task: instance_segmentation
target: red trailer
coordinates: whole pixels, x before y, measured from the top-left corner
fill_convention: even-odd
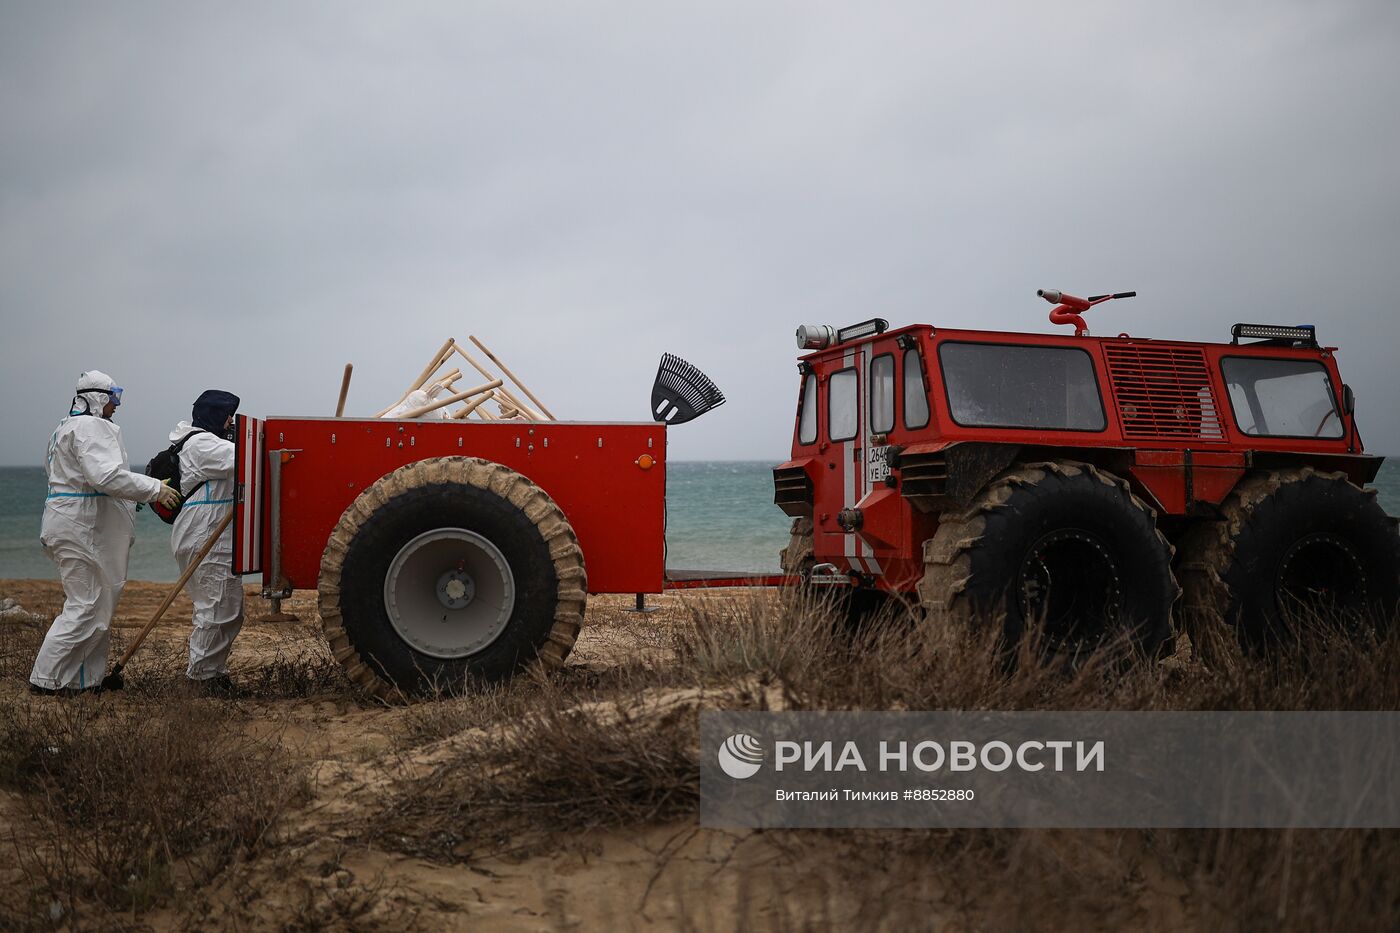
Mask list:
[[[266,597],[284,599],[295,589],[316,588],[321,619],[333,652],[355,682],[382,697],[450,691],[509,676],[533,659],[560,665],[576,641],[589,593],[658,593],[665,587],[666,430],[723,402],[723,396],[692,367],[678,386],[677,359],[666,357],[653,396],[656,423],[487,422],[239,416],[234,572],[263,574]]]

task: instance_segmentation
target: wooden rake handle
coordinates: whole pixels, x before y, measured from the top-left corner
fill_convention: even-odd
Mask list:
[[[198,567],[230,524],[234,516],[234,509],[231,508],[209,539],[187,567],[155,613],[140,631],[115,666],[114,670],[122,670],[126,664],[170,606]]]
[[[345,367],[335,414],[336,417],[342,417],[344,412],[347,397],[352,375],[353,368],[353,364],[347,363]]]

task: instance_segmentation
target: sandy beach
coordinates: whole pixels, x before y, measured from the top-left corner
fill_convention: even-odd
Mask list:
[[[234,699],[189,698],[183,686],[189,602],[181,597],[128,667],[126,691],[73,700],[29,695],[25,679],[45,623],[61,602],[56,582],[10,579],[0,589],[37,618],[0,620],[0,839],[17,857],[0,861],[0,928],[259,930],[890,929],[1234,928],[1245,918],[1286,915],[1284,928],[1317,928],[1348,910],[1360,928],[1382,928],[1400,888],[1388,870],[1398,841],[1393,833],[1322,830],[1300,835],[1264,830],[717,830],[698,826],[698,713],[705,709],[1393,709],[1400,639],[1307,647],[1268,670],[1230,663],[1137,665],[1108,677],[1071,677],[1031,667],[1008,674],[977,634],[892,622],[858,643],[766,591],[721,590],[650,597],[655,613],[633,614],[629,596],[592,597],[582,633],[564,669],[460,697],[389,706],[356,693],[329,653],[316,620],[314,592],[298,592],[283,604],[299,622],[266,622],[269,606],[247,587],[247,619],[230,664],[243,695]],[[164,584],[129,583],[117,619],[113,659],[168,591]]]
[[[275,845],[259,846],[259,856],[228,869],[199,895],[208,901],[196,921],[259,929],[294,928],[290,922],[326,921],[326,929],[447,929],[500,930],[733,928],[755,923],[769,928],[800,920],[809,906],[827,919],[853,923],[855,916],[832,916],[832,910],[858,910],[843,894],[834,902],[836,859],[808,859],[802,872],[792,872],[790,857],[758,834],[700,830],[692,818],[618,830],[593,829],[556,835],[546,844],[500,855],[483,854],[452,863],[415,857],[366,841],[387,787],[407,774],[422,773],[483,732],[457,729],[454,718],[473,698],[391,707],[355,696],[330,657],[316,618],[314,591],[297,591],[282,607],[301,619],[296,623],[263,622],[271,607],[251,584],[245,588],[247,618],[231,658],[232,677],[256,695],[233,700],[171,701],[230,708],[233,722],[250,736],[273,738],[311,774],[309,795],[279,821]],[[584,631],[560,678],[581,683],[648,659],[666,664],[668,630],[698,603],[722,604],[736,596],[719,593],[649,596],[654,613],[628,613],[633,597],[591,597]],[[127,667],[128,690],[89,700],[111,714],[153,692],[179,694],[191,604],[182,593]],[[131,581],[125,590],[115,624],[113,660],[164,598],[169,585]],[[0,581],[0,597],[12,597],[28,610],[47,616],[61,607],[61,588],[50,580]],[[0,703],[15,711],[51,708],[66,701],[26,694],[20,657],[0,677]],[[140,916],[141,924],[156,929],[183,929],[193,922],[188,903],[181,898]],[[28,834],[18,794],[0,788],[0,839]],[[692,710],[698,705],[692,690],[650,689],[650,702]]]
[[[300,617],[298,624],[261,621],[271,608],[252,585],[246,587],[246,622],[234,650],[230,671],[237,682],[252,683],[270,667],[315,670],[312,695],[198,702],[230,702],[236,707],[242,729],[275,737],[290,753],[310,764],[312,796],[288,819],[282,844],[231,875],[228,890],[204,892],[228,911],[222,920],[275,929],[310,904],[361,900],[369,906],[354,921],[382,929],[569,929],[586,917],[590,927],[611,916],[619,926],[679,926],[685,917],[711,917],[719,899],[752,907],[750,893],[740,897],[735,886],[782,893],[796,882],[774,864],[775,853],[760,845],[735,848],[733,837],[696,831],[692,823],[653,825],[637,831],[589,832],[560,841],[548,854],[474,860],[467,864],[438,864],[354,842],[365,835],[364,821],[389,774],[433,761],[441,742],[404,752],[404,737],[419,728],[432,707],[392,707],[358,700],[334,670],[317,622],[314,592],[298,591],[282,608]],[[658,611],[644,615],[625,612],[632,598],[602,596],[590,600],[586,629],[571,657],[566,676],[581,677],[653,650],[683,604],[682,596],[650,597]],[[191,605],[182,593],[126,669],[133,696],[144,682],[168,682],[182,674]],[[165,597],[169,584],[130,582],[125,590],[115,625],[113,659]],[[61,607],[62,591],[53,580],[0,581],[0,597],[11,597],[30,610],[46,616]],[[25,696],[21,679],[7,675],[0,684],[5,706],[47,706],[63,701]],[[18,817],[15,795],[0,790],[0,838],[9,838]],[[155,928],[179,928],[189,918],[169,907],[141,918]],[[258,903],[236,909],[239,888],[255,887]],[[94,701],[118,708],[130,697],[117,693]]]

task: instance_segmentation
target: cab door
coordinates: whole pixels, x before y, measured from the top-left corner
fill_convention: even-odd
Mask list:
[[[897,395],[900,382],[900,353],[893,339],[871,341],[860,345],[856,354],[856,366],[860,376],[860,409],[864,418],[851,452],[852,493],[850,507],[856,510],[852,520],[859,525],[847,535],[846,552],[854,569],[876,578],[887,577],[893,559],[899,556],[904,538],[907,508],[900,497],[891,473],[891,457],[895,449],[890,437],[898,427]]]

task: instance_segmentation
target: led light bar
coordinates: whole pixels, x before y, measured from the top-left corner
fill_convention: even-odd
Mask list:
[[[884,319],[876,318],[840,329],[837,334],[837,342],[841,343],[865,337],[881,334],[889,328],[889,322]]]
[[[814,324],[803,324],[796,329],[796,337],[798,348],[804,350],[816,350],[823,349],[836,342],[836,332],[830,325]]]
[[[1232,328],[1231,333],[1236,343],[1241,339],[1255,339],[1293,341],[1316,346],[1315,325],[1304,325],[1292,326],[1236,323]]]

